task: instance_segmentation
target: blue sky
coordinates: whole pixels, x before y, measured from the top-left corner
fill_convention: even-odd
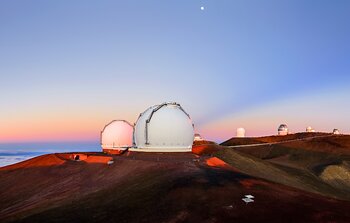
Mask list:
[[[75,140],[97,139],[100,129],[112,119],[121,118],[134,122],[139,114],[149,106],[166,101],[178,101],[191,114],[198,131],[203,133],[207,138],[219,141],[232,135],[238,124],[251,126],[250,117],[255,117],[263,110],[268,111],[281,104],[291,107],[297,103],[302,109],[316,103],[315,117],[321,117],[313,121],[322,129],[328,129],[332,126],[342,126],[345,132],[350,132],[350,121],[344,112],[324,120],[325,114],[338,110],[349,111],[350,81],[350,1],[240,1],[236,0],[200,1],[182,0],[116,1],[22,1],[0,1],[0,96],[1,111],[0,142],[18,141]],[[285,114],[290,124],[307,122],[308,117],[291,109]],[[270,134],[276,123],[267,116],[258,134]],[[337,94],[337,103],[333,103],[331,109],[328,105]],[[218,136],[219,127],[228,130]],[[238,119],[243,114],[252,114],[243,119]],[[223,127],[217,123],[228,123]]]

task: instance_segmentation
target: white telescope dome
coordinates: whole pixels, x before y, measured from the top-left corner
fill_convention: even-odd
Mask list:
[[[288,126],[285,124],[281,124],[278,129],[278,135],[287,135],[288,133]]]
[[[341,134],[340,133],[339,129],[333,129],[333,134],[337,135]]]
[[[236,137],[245,137],[245,129],[243,128],[237,128],[237,132]]]
[[[309,125],[306,129],[306,132],[315,132],[315,130],[310,126]]]
[[[141,113],[136,123],[134,133],[134,140],[136,147],[133,151],[158,152],[191,152],[194,138],[194,130],[192,121],[188,115],[178,103],[164,103],[163,104],[150,107],[145,112]]]
[[[128,122],[124,120],[114,120],[105,126],[101,133],[101,146],[103,150],[124,150],[130,147],[132,147],[133,143],[132,139],[133,133],[133,125],[132,125]]]

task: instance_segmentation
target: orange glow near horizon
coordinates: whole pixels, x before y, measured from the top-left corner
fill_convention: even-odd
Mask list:
[[[48,141],[85,141],[98,140],[100,136],[100,132],[104,126],[103,121],[99,120],[91,120],[84,118],[80,118],[61,119],[44,116],[40,117],[36,117],[32,117],[27,119],[23,118],[19,120],[6,120],[4,125],[0,126],[0,142],[25,142]]]
[[[26,110],[20,111],[16,111],[7,114],[7,119],[2,121],[0,128],[0,143],[25,142],[39,142],[90,141],[100,141],[100,133],[106,124],[118,117],[123,117],[132,124],[136,118],[138,113],[127,110],[106,110],[94,108],[95,109],[75,108],[67,109],[67,111],[62,108],[58,109],[51,108],[39,110],[35,108],[34,110],[38,110],[37,112]]]

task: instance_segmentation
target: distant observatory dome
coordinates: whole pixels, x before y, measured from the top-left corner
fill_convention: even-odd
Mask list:
[[[134,133],[134,141],[137,148],[133,149],[133,151],[158,152],[191,152],[194,138],[194,131],[193,124],[190,117],[179,104],[174,102],[172,103],[165,103],[148,108],[145,112],[141,113],[136,123]]]
[[[236,137],[245,137],[245,129],[243,128],[237,128]]]
[[[333,132],[334,135],[339,135],[340,133],[339,129],[334,129]]]
[[[132,139],[133,133],[133,125],[132,125],[128,122],[124,120],[114,120],[105,126],[101,133],[101,146],[104,152],[115,153],[117,153],[125,150],[128,148],[132,147],[133,143]]]
[[[311,132],[315,132],[315,130],[310,126],[309,125],[306,129],[306,132],[310,133]]]
[[[200,134],[196,133],[195,135],[194,133],[194,141],[203,141],[203,139]]]
[[[288,126],[285,124],[281,124],[278,129],[278,135],[284,136],[282,135],[287,135],[289,131],[288,130]]]

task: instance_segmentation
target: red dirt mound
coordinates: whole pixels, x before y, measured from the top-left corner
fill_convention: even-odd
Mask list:
[[[215,167],[231,171],[235,172],[240,173],[240,171],[232,166],[228,164],[222,160],[216,157],[212,157],[205,160],[207,166],[211,167]]]
[[[0,170],[9,170],[26,168],[37,167],[52,166],[64,164],[66,161],[55,154],[50,154],[46,155],[42,155],[25,161],[11,165],[5,166],[0,168]]]
[[[206,160],[206,164],[209,166],[214,167],[226,167],[229,165],[220,159],[216,157],[211,157],[213,158],[209,158]]]

